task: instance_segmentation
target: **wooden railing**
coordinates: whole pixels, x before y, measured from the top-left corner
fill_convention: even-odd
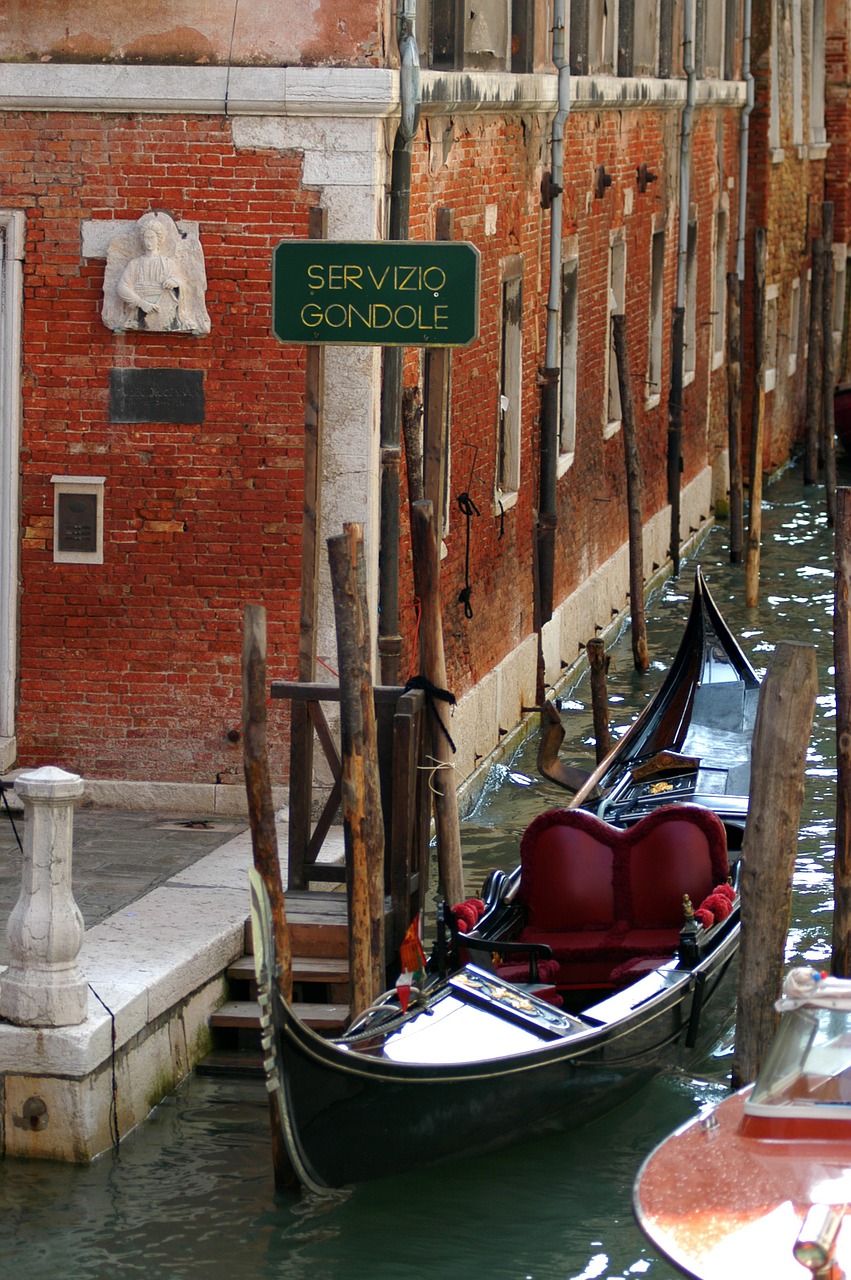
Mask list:
[[[425,730],[424,699],[422,691],[380,686],[374,688],[382,811],[385,831],[385,893],[390,897],[393,922],[392,935],[387,937],[387,948],[395,953],[414,914],[421,906],[428,886],[429,832],[430,815],[427,771],[423,769]],[[346,867],[317,862],[317,856],[335,819],[339,820],[342,767],[338,748],[326,719],[323,703],[340,703],[339,687],[328,684],[272,681],[271,696],[291,701],[289,846],[288,851],[288,887],[303,890],[310,882],[345,883]],[[314,825],[314,753],[317,740],[333,777],[332,787]]]

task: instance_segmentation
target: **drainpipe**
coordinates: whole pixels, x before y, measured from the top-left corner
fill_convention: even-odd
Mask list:
[[[551,171],[543,176],[542,193],[544,207],[551,207],[550,242],[550,270],[547,309],[545,368],[541,371],[540,492],[537,528],[537,621],[539,629],[551,619],[553,608],[557,481],[557,463],[559,447],[560,388],[559,327],[561,292],[563,149],[564,125],[570,110],[570,68],[565,49],[565,0],[555,0],[553,14],[553,61],[558,73],[558,103],[552,126]]]
[[[749,130],[749,118],[754,106],[754,81],[751,71],[751,0],[744,0],[742,74],[746,84],[746,104],[742,112],[740,138],[739,167],[739,191],[736,272],[740,282],[744,282],[745,272],[745,247]]]
[[[683,364],[685,341],[684,329],[687,275],[692,127],[696,88],[694,61],[694,0],[684,0],[684,26],[683,59],[687,82],[686,104],[683,112],[680,155],[678,258],[677,265],[676,298],[672,324],[672,361],[668,413],[668,499],[671,506],[671,554],[674,576],[680,572],[680,514],[681,450],[683,411]]]
[[[401,642],[399,631],[399,489],[400,483],[402,384],[404,349],[400,347],[384,348],[380,425],[380,456],[381,460],[378,647],[382,685],[397,685]],[[400,93],[401,117],[396,132],[392,157],[389,226],[389,240],[407,240],[409,232],[412,145],[418,129],[420,106],[420,63],[415,31],[416,19],[416,0],[399,0],[396,15],[396,34],[400,57]]]

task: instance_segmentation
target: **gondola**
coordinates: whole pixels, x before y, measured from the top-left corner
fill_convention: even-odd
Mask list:
[[[408,1172],[442,1160],[490,1150],[538,1135],[577,1126],[615,1107],[663,1066],[706,1044],[706,1009],[716,1002],[739,945],[739,899],[730,877],[724,828],[717,816],[695,805],[667,806],[622,832],[583,810],[557,810],[537,817],[523,837],[520,866],[509,875],[492,872],[485,890],[484,911],[474,931],[461,932],[456,912],[443,908],[436,952],[409,998],[398,988],[389,990],[336,1040],[326,1040],[298,1020],[273,983],[272,925],[263,883],[252,871],[252,922],[266,1070],[289,1159],[301,1185],[315,1192]]]
[[[337,1039],[325,1039],[300,1022],[278,992],[268,904],[261,879],[251,872],[251,906],[267,1079],[290,1162],[301,1185],[316,1192],[399,1174],[464,1154],[482,1153],[537,1135],[579,1126],[613,1108],[666,1064],[683,1063],[718,1030],[718,1006],[732,1015],[732,983],[724,984],[739,943],[738,861],[728,853],[744,821],[758,679],[725,625],[697,570],[694,599],[683,642],[660,692],[569,806],[538,815],[523,834],[518,867],[490,873],[479,899],[439,909],[434,952],[409,990],[403,983],[385,993]]]
[[[617,826],[628,826],[660,805],[685,801],[704,805],[718,814],[726,826],[730,850],[740,849],[747,812],[751,747],[760,681],[720,614],[698,566],[689,618],[678,652],[656,696],[589,777],[583,780],[558,761],[557,749],[564,732],[548,710],[538,760],[539,770],[548,778],[577,791],[569,804],[587,809]]]

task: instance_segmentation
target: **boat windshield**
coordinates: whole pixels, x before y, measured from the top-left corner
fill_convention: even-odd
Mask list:
[[[764,1107],[805,1108],[814,1106],[851,1107],[851,1010],[804,1007],[784,1015],[780,1028],[745,1107],[746,1112],[765,1114]]]

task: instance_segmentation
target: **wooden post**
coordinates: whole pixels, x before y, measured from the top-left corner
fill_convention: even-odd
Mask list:
[[[610,658],[605,653],[604,642],[600,637],[596,637],[589,640],[586,645],[586,652],[589,660],[594,732],[596,744],[596,758],[598,765],[610,751],[610,737],[608,713],[607,674],[609,668]]]
[[[443,895],[451,905],[465,898],[456,787],[452,757],[454,749],[451,743],[449,704],[442,699],[430,699],[432,730],[432,756],[435,766],[431,786],[434,802],[439,878]],[[446,675],[439,582],[439,545],[432,503],[426,499],[413,504],[411,526],[415,590],[421,604],[420,638],[421,672],[427,681],[439,691],[446,691]]]
[[[422,500],[424,496],[423,459],[423,437],[422,426],[423,410],[418,387],[408,387],[403,391],[402,414],[402,428],[405,447],[405,458],[409,508],[413,502]]]
[[[841,977],[851,977],[851,488],[841,487],[836,490],[834,638],[837,779],[836,822],[834,872],[834,904],[831,973]]]
[[[451,348],[428,348],[425,357],[424,390],[424,498],[432,502],[438,547],[443,536],[443,515],[445,499],[447,442],[446,427],[451,360]],[[441,207],[436,212],[436,239],[442,241],[454,239],[454,210]]]
[[[628,355],[625,314],[617,314],[612,317],[614,343],[617,362],[622,418],[622,429],[625,460],[629,539],[630,606],[632,630],[632,647],[634,666],[637,671],[647,671],[649,667],[645,612],[643,564],[642,481],[641,465],[634,419],[632,389]]]
[[[832,202],[824,202],[822,208],[822,230],[824,265],[823,274],[823,314],[822,407],[822,428],[821,439],[824,470],[827,524],[833,527],[836,515],[836,465],[834,399],[835,365],[835,344],[833,334],[833,319],[835,284],[832,243],[833,239],[834,207]]]
[[[340,725],[343,766],[342,798],[349,906],[349,944],[352,1017],[356,1017],[375,1000],[385,987],[384,915],[384,835],[379,782],[375,716],[370,657],[371,648],[367,610],[363,607],[364,577],[361,526],[348,523],[343,534],[327,539],[335,614],[340,685]]]
[[[759,591],[764,424],[764,377],[765,353],[764,330],[766,257],[766,230],[761,228],[755,232],[754,293],[754,403],[752,425],[749,512],[749,519],[746,561],[746,604],[753,607],[758,603]]]
[[[276,827],[267,749],[266,720],[266,613],[263,606],[250,604],[245,606],[242,658],[242,706],[244,767],[254,866],[264,882],[271,906],[275,955],[274,978],[282,998],[289,1003],[292,999],[292,951],[286,915],[278,851]],[[279,1191],[297,1186],[297,1179],[288,1158],[282,1135],[283,1116],[279,1116],[275,1098],[269,1094],[271,1140],[275,1186]]]
[[[685,312],[683,307],[674,307],[672,314],[671,349],[671,367],[668,408],[668,435],[667,468],[668,501],[671,507],[671,532],[670,551],[674,576],[678,576],[680,567],[681,480],[682,458],[683,394],[683,375],[685,328]]]
[[[730,528],[730,562],[736,564],[741,563],[743,550],[743,501],[741,403],[742,354],[741,331],[741,283],[737,274],[734,270],[727,275],[727,340],[728,362],[727,366]]]
[[[804,484],[815,484],[818,479],[819,427],[821,419],[823,326],[823,301],[824,263],[823,240],[815,237],[812,241],[806,393],[806,415],[804,469]]]
[[[324,345],[307,345],[305,359],[305,386],[302,545],[298,659],[298,680],[307,684],[315,679],[316,655],[316,625],[319,571],[319,529],[321,500],[323,392],[324,384]],[[301,890],[305,885],[301,855],[309,843],[313,788],[314,735],[308,703],[299,700],[291,702],[290,758],[290,800],[288,885]],[[314,240],[327,238],[327,210],[315,206],[309,212],[309,237]]]
[[[801,805],[803,800],[805,755],[811,732],[817,685],[815,646],[781,641],[761,687],[753,741],[750,800],[742,854],[741,929],[735,1047],[732,1074],[734,1090],[754,1080],[779,1021],[773,1006],[781,991],[785,941],[790,919],[792,875],[796,856]]]

